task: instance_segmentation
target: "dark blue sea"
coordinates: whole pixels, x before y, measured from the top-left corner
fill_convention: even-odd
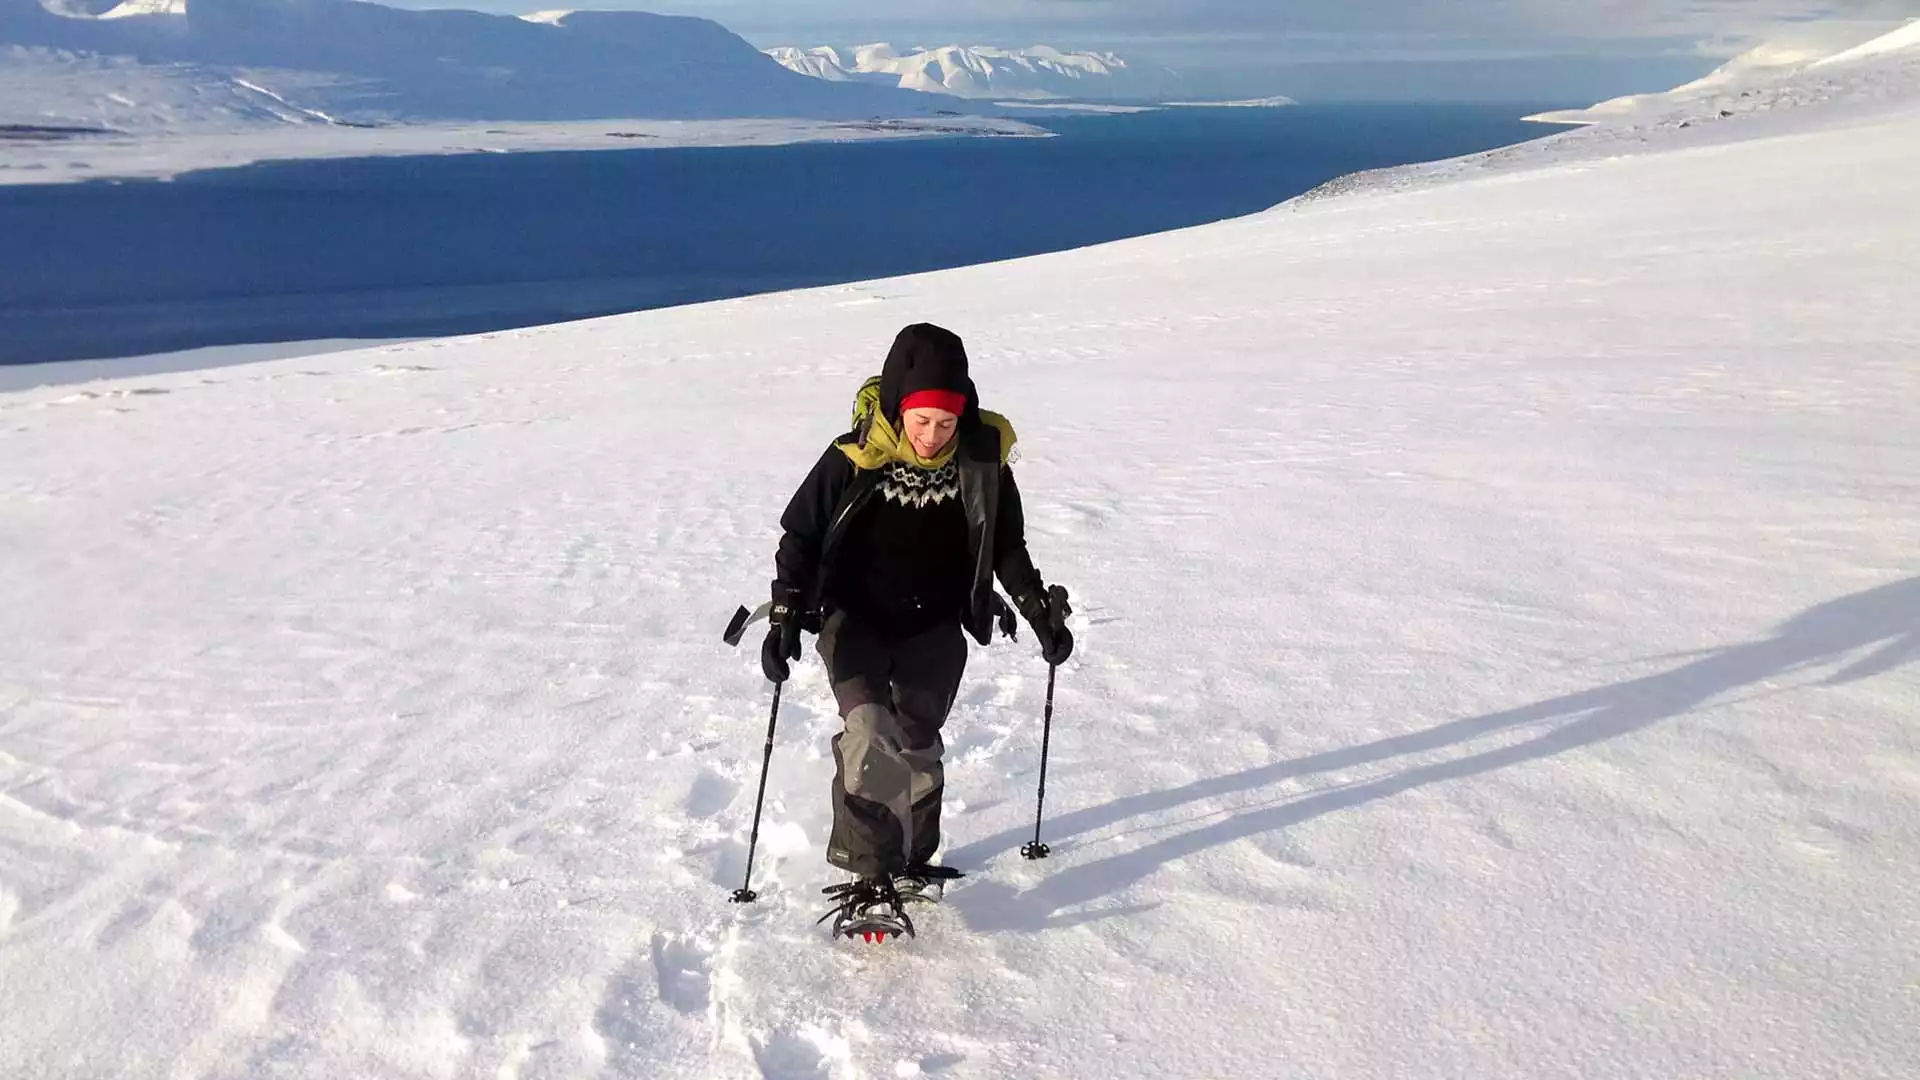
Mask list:
[[[1256,212],[1350,171],[1459,155],[1544,136],[1555,130],[1518,117],[1566,102],[1534,105],[1334,105],[1271,109],[1175,109],[1114,116],[1021,115],[1059,135],[1056,139],[960,138],[739,148],[650,149],[284,162],[189,174],[175,179],[0,188],[0,364],[129,355],[224,344],[328,338],[389,338],[475,332],[789,288],[866,279],[1053,251]]]

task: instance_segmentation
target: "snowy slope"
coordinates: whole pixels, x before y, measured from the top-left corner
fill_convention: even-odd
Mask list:
[[[1901,101],[1920,84],[1920,24],[1920,20],[1857,44],[1814,25],[1792,40],[1764,44],[1732,60],[1702,78],[1665,92],[1618,97],[1584,109],[1545,113],[1528,118],[1552,123],[1667,124],[1705,121],[1756,112],[1774,112],[1807,104],[1892,98]]]
[[[1741,130],[1673,129],[1593,158],[1578,139],[1454,182],[1298,202],[1253,218],[1032,260],[375,351],[0,396],[0,1017],[0,1072],[12,1077],[1577,1077],[1906,1078],[1920,1073],[1912,981],[1920,966],[1920,757],[1912,727],[1920,699],[1920,323],[1907,285],[1920,270],[1920,104],[1754,116]],[[811,924],[823,866],[831,699],[816,660],[801,664],[782,708],[753,908],[724,903],[741,874],[768,695],[751,656],[717,641],[724,615],[765,588],[777,512],[900,324],[931,317],[965,333],[984,394],[1023,430],[1020,473],[1038,565],[1075,591],[1080,652],[1061,670],[1045,829],[1055,858],[1027,864],[1045,674],[1028,641],[976,651],[949,729],[949,859],[974,871],[911,943],[870,951],[825,943]]]
[[[1811,65],[1816,68],[1848,64],[1858,61],[1916,50],[1920,50],[1920,19],[1915,19],[1899,29],[1873,39],[1829,57],[1822,58]]]
[[[873,43],[846,50],[830,47],[775,47],[765,52],[792,71],[833,82],[867,82],[966,98],[1053,99],[1146,98],[1166,94],[1179,86],[1179,77],[1170,70],[1132,63],[1109,52],[1069,52],[1046,46],[1012,49],[978,45],[911,49],[903,53],[887,43]]]
[[[199,130],[242,130],[332,122],[326,114],[289,103],[285,97],[260,85],[259,79],[287,86],[284,78],[194,64],[147,64],[130,57],[0,45],[0,124],[66,125],[128,133],[175,133]]]
[[[1821,131],[1907,111],[1920,95],[1920,48],[1912,47],[1912,25],[1855,46],[1841,27],[1809,26],[1795,44],[1763,47],[1701,79],[1664,94],[1615,99],[1586,109],[1534,115],[1525,119],[1576,126],[1555,136],[1455,159],[1383,169],[1341,177],[1302,197],[1303,202],[1361,191],[1401,191],[1553,163],[1596,162],[1652,150],[1748,141],[1758,135]],[[1848,52],[1854,53],[1843,62],[1832,62]]]
[[[107,19],[146,15],[185,15],[187,11],[187,0],[122,0],[124,1],[102,13],[99,17]]]
[[[817,47],[810,49],[783,46],[762,50],[770,57],[788,69],[807,76],[833,82],[854,81],[860,76],[850,69],[838,50],[832,47]],[[886,73],[863,73],[877,75],[876,82],[892,80]]]

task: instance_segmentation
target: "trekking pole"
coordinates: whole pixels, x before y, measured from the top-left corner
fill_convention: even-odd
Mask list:
[[[1040,840],[1050,739],[1050,731],[1053,706],[1056,665],[1050,665],[1043,724],[1043,739],[1034,839],[1021,847],[1021,855],[1030,860],[1044,859],[1049,856],[1051,848]]]
[[[743,886],[731,894],[730,901],[736,903],[751,903],[757,900],[758,894],[750,888],[751,875],[771,757],[774,746],[775,729],[783,683],[775,682],[772,703],[763,756],[763,765],[750,835],[749,849]]]
[[[1050,847],[1040,840],[1050,742],[1050,735],[1057,665],[1050,663],[1043,723],[1043,737],[1034,839],[1022,847],[1021,854],[1029,860],[1045,859],[1050,855]],[[1058,584],[1048,588],[1048,622],[1058,630],[1064,630],[1067,617],[1072,613],[1066,589]]]

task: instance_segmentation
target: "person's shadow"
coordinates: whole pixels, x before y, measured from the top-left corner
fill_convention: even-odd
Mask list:
[[[1139,794],[1066,814],[1045,823],[1045,837],[1066,855],[1072,847],[1061,842],[1133,818],[1263,787],[1286,779],[1356,767],[1460,744],[1497,731],[1538,726],[1539,734],[1520,742],[1284,801],[1162,839],[1138,849],[1089,862],[1048,864],[1045,880],[1025,892],[988,880],[955,892],[948,903],[977,931],[1035,931],[1109,917],[1128,909],[1075,910],[1093,900],[1120,892],[1174,859],[1437,782],[1467,777],[1597,743],[1685,713],[1715,697],[1814,665],[1844,663],[1821,684],[1838,685],[1877,676],[1920,658],[1920,576],[1824,603],[1789,620],[1772,637],[1707,652],[1669,672],[1599,687],[1502,712],[1454,721],[1423,731],[1264,766],[1163,791]],[[1018,845],[1027,836],[1023,830],[1010,830],[968,844],[947,856],[957,866],[975,865]]]

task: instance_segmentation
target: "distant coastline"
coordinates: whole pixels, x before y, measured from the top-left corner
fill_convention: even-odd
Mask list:
[[[86,129],[40,129],[11,139],[0,129],[0,186],[133,179],[167,180],[186,173],[279,161],[657,148],[777,146],[811,142],[855,142],[938,137],[1050,137],[1051,132],[1013,119],[955,115],[949,116],[830,120],[761,118],[701,120],[620,119],[546,122],[360,125],[295,125],[145,133]]]
[[[1160,103],[1166,107],[1203,108],[1280,108],[1297,106],[1301,104],[1298,100],[1283,96],[1272,96],[1260,98],[1219,101],[1169,101]]]

